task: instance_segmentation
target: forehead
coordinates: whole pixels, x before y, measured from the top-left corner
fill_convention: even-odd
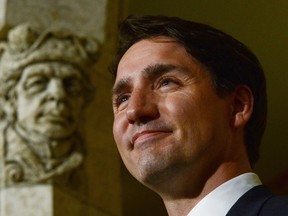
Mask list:
[[[194,79],[209,75],[208,74],[205,67],[197,60],[189,54],[183,46],[171,38],[165,37],[156,37],[158,38],[147,39],[139,41],[129,48],[120,61],[118,66],[116,79],[112,91],[112,97],[116,97],[128,89],[132,89],[136,86],[142,86],[154,82],[159,77],[166,75],[181,77],[181,78],[186,79],[194,77]]]
[[[158,38],[145,39],[135,43],[128,49],[121,59],[118,66],[118,72],[121,71],[121,68],[127,66],[127,65],[132,66],[134,62],[143,60],[144,57],[152,57],[153,55],[153,60],[151,58],[151,61],[155,61],[157,60],[157,55],[159,59],[161,56],[162,58],[166,57],[167,58],[169,54],[169,50],[170,52],[173,50],[175,51],[180,49],[184,51],[185,51],[185,49],[173,39],[165,37],[156,37]]]
[[[26,66],[23,70],[22,79],[25,79],[34,76],[40,76],[42,75],[48,77],[50,76],[62,78],[69,76],[81,77],[81,71],[77,69],[77,68],[70,64],[59,62],[39,62],[41,63],[36,63]]]
[[[189,54],[183,46],[172,38],[162,36],[159,37],[144,39],[132,45],[126,52],[120,60],[117,70],[116,81],[124,78],[138,72],[144,71],[145,67],[160,64],[165,64],[170,65],[190,67],[190,66],[195,67],[195,65],[201,66],[201,64]]]

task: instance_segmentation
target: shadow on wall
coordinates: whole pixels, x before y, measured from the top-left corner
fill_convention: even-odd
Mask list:
[[[288,195],[288,169],[287,171],[282,173],[282,174],[276,176],[271,180],[267,183],[268,186],[275,194],[280,195]]]

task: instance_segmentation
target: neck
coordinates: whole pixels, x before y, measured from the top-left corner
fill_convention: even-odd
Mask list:
[[[186,216],[203,198],[217,187],[235,177],[247,172],[251,172],[251,166],[248,158],[244,141],[235,135],[236,138],[230,139],[223,145],[223,149],[211,149],[219,152],[205,152],[206,156],[202,155],[201,159],[193,160],[183,164],[176,168],[167,167],[165,174],[161,176],[159,182],[153,182],[157,184],[146,184],[153,190],[159,194],[163,200],[169,216]],[[239,137],[245,137],[240,134]]]
[[[251,172],[251,169],[249,163],[245,166],[239,167],[238,163],[229,162],[231,163],[225,163],[220,166],[211,176],[207,177],[206,178],[204,174],[202,177],[198,175],[197,177],[190,176],[189,179],[184,182],[175,183],[178,188],[177,193],[173,192],[160,194],[163,200],[169,216],[186,216],[203,198],[217,187],[235,177],[244,173]],[[200,183],[204,181],[206,183]]]

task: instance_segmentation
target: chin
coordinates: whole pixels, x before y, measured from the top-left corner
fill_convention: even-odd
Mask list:
[[[144,164],[143,165],[143,160],[141,165],[141,163],[137,166],[138,168],[138,172],[136,178],[145,185],[150,186],[156,185],[160,183],[165,179],[166,179],[170,169],[170,166],[163,161],[153,162],[149,161]]]
[[[173,181],[171,180],[176,179],[182,174],[180,173],[184,171],[189,167],[189,163],[183,158],[185,157],[169,157],[165,156],[161,157],[161,155],[155,155],[151,154],[148,156],[144,157],[138,161],[138,162],[135,167],[137,168],[137,172],[135,177],[142,183],[147,186],[151,188],[156,187],[158,187],[162,185],[166,182],[167,184],[167,181]]]

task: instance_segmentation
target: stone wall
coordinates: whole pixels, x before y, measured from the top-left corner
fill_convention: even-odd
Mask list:
[[[15,71],[21,73],[25,70],[31,70],[38,66],[44,70],[51,69],[54,74],[62,74],[59,71],[75,66],[82,71],[88,71],[88,80],[94,87],[94,95],[86,109],[81,110],[81,119],[75,131],[81,135],[82,145],[81,153],[82,157],[81,161],[74,169],[69,169],[69,173],[76,177],[76,182],[71,183],[66,171],[62,169],[54,172],[54,174],[39,179],[31,178],[28,171],[27,177],[23,177],[14,184],[6,184],[4,171],[7,166],[8,157],[6,152],[13,152],[13,161],[17,161],[21,154],[16,147],[14,139],[8,142],[2,133],[1,140],[5,140],[5,144],[1,145],[0,152],[3,159],[1,163],[1,215],[9,216],[28,215],[46,216],[69,215],[74,216],[121,215],[121,190],[120,171],[118,154],[114,143],[111,130],[112,120],[111,100],[110,89],[113,82],[107,71],[107,67],[113,54],[115,43],[116,28],[118,20],[121,16],[123,2],[119,0],[86,0],[82,1],[74,0],[60,0],[56,1],[32,0],[21,1],[13,0],[6,1],[0,0],[0,34],[3,53],[8,50],[9,39],[8,35],[12,29],[25,23],[42,33],[35,33],[40,37],[39,41],[29,38],[17,36],[14,44],[18,44],[18,40],[26,40],[25,46],[18,48],[21,52],[16,59],[20,56],[24,59],[34,56],[32,62],[7,64],[5,70],[12,65]],[[41,40],[46,37],[51,37],[50,31],[58,33],[61,40],[68,37],[68,32],[73,36],[68,38],[77,44],[79,40],[89,57],[92,43],[86,44],[88,38],[97,41],[97,58],[90,61],[72,62],[78,58],[65,57],[68,51],[61,55],[56,54],[51,57],[52,53],[63,45],[53,45],[50,53],[45,51],[44,46]],[[45,135],[49,134],[49,140],[58,145],[54,140],[69,132],[60,132],[63,125],[62,119],[67,115],[63,111],[63,116],[49,117],[49,122],[60,128],[48,133],[46,129],[43,129]],[[42,154],[45,150],[41,146],[36,152],[42,164],[48,159],[54,162],[54,151],[46,151],[45,159]],[[16,120],[11,121],[6,118],[1,118],[4,125],[17,122],[20,117],[16,115]],[[28,140],[39,136],[29,132]],[[62,148],[55,148],[55,152],[64,152]],[[59,62],[64,64],[65,68],[59,69]],[[4,72],[0,66],[0,79]],[[32,162],[33,167],[42,165]],[[60,77],[53,77],[48,80],[55,80]],[[6,102],[10,101],[10,96],[5,98]],[[11,98],[17,101],[17,95]],[[42,49],[39,56],[38,47]],[[22,113],[30,109],[26,107]],[[23,79],[21,75],[16,80]],[[69,146],[64,142],[63,146]],[[81,51],[76,49],[82,56]],[[26,157],[30,160],[30,156]]]

